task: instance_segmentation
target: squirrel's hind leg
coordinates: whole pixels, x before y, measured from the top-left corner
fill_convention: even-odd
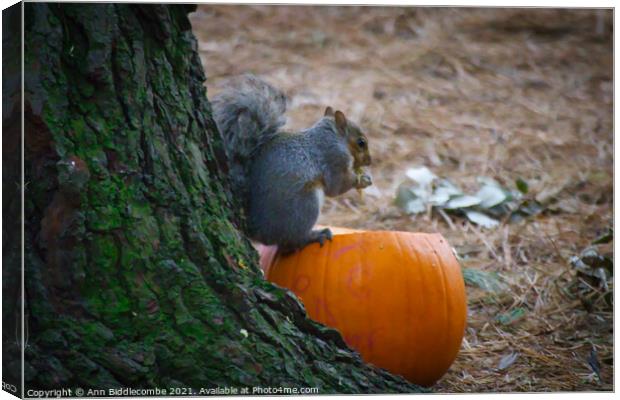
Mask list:
[[[313,243],[319,243],[321,247],[325,244],[326,240],[332,241],[333,236],[331,231],[328,227],[320,230],[314,230],[310,231],[306,239],[300,243],[295,244],[291,243],[282,244],[278,246],[280,253],[284,255],[290,254],[296,251],[300,250],[306,246]]]

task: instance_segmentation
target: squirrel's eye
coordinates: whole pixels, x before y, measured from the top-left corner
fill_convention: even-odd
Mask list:
[[[361,148],[365,148],[366,144],[366,142],[363,138],[359,138],[357,141],[357,145]]]

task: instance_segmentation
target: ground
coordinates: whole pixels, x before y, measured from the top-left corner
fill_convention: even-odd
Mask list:
[[[463,267],[496,274],[505,286],[499,294],[468,284],[468,324],[460,353],[447,374],[432,389],[439,392],[544,391],[613,390],[613,319],[609,293],[578,276],[568,260],[581,252],[613,224],[613,104],[611,11],[528,9],[482,9],[370,7],[216,6],[201,5],[191,18],[208,80],[209,97],[218,92],[227,78],[250,71],[282,89],[290,99],[287,129],[305,129],[319,118],[327,104],[344,111],[349,118],[359,122],[369,134],[374,185],[362,198],[354,192],[326,201],[320,223],[354,228],[441,232],[460,255]],[[424,166],[464,188],[475,192],[477,176],[491,177],[511,189],[519,178],[529,185],[527,197],[545,204],[541,212],[517,222],[503,221],[499,227],[484,230],[461,217],[433,212],[406,216],[394,203],[395,194],[409,167]],[[601,254],[612,252],[613,242],[596,246]]]

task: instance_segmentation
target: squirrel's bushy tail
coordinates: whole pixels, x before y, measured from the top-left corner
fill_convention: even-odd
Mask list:
[[[229,170],[233,183],[233,189],[239,194],[245,195],[245,181],[252,158],[260,147],[274,137],[279,128],[285,124],[286,98],[284,94],[266,82],[255,76],[248,74],[231,80],[224,90],[215,97],[212,102],[214,119],[222,135],[229,163]]]

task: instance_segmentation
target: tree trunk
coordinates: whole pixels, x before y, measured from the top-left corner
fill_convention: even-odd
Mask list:
[[[25,274],[26,309],[25,390],[37,388],[191,388],[238,387],[288,387],[317,387],[321,393],[418,392],[420,388],[375,367],[364,364],[358,354],[346,347],[339,333],[309,320],[295,295],[265,281],[258,266],[256,252],[238,229],[239,220],[226,177],[226,162],[203,84],[205,79],[187,15],[189,6],[94,4],[88,5],[25,3],[25,198]],[[20,308],[18,285],[2,280],[12,296],[4,310]],[[4,318],[5,331],[20,329],[16,321]],[[4,205],[4,213],[20,209],[13,203]],[[16,336],[2,335],[6,345]],[[13,342],[13,356],[20,350]]]
[[[18,3],[2,11],[3,48],[2,65],[3,84],[2,135],[2,188],[3,213],[2,226],[2,293],[3,297],[2,308],[3,343],[2,347],[3,389],[15,395],[21,394],[21,355],[20,344],[22,336],[21,313],[21,251],[22,247],[21,232],[21,216],[22,212],[21,197],[21,168],[22,164],[21,151],[21,134],[22,100],[21,91],[22,75],[21,42],[21,7]]]

